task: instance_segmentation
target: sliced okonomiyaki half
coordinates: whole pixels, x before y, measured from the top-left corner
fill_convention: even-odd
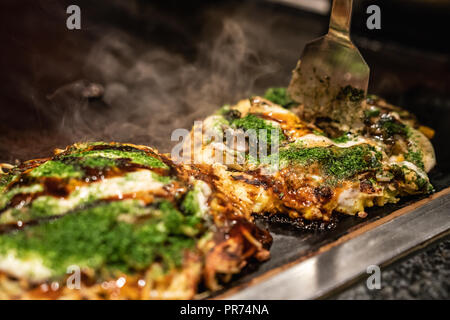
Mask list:
[[[260,97],[243,100],[232,106],[224,106],[215,114],[208,117],[193,129],[185,144],[185,150],[192,150],[190,158],[197,166],[217,177],[214,181],[216,188],[233,199],[233,205],[242,216],[251,219],[251,214],[285,214],[293,218],[301,218],[309,220],[330,221],[333,211],[351,215],[366,216],[365,207],[380,206],[398,201],[399,197],[404,195],[430,193],[433,189],[426,174],[435,164],[434,150],[429,140],[423,132],[430,134],[431,129],[419,126],[412,116],[404,110],[390,105],[378,98],[368,99],[363,129],[358,131],[340,127],[323,119],[320,123],[307,123],[297,116],[299,107],[278,94],[273,100],[291,104],[291,110]],[[266,130],[266,134],[257,134],[255,139],[255,132]],[[203,138],[197,138],[200,131]],[[260,149],[261,145],[268,148]]]
[[[175,165],[167,158],[149,147],[126,144],[100,142],[76,144],[57,151],[53,157],[28,161],[11,168],[0,176],[0,299],[186,299],[195,297],[201,284],[209,290],[220,288],[219,282],[228,280],[232,275],[240,272],[250,259],[268,259],[267,248],[271,241],[270,235],[233,213],[225,196],[219,194],[204,181],[192,177],[180,166]]]

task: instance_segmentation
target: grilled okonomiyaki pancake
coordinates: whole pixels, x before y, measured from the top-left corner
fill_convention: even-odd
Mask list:
[[[253,214],[282,214],[292,218],[328,222],[334,212],[365,217],[365,208],[396,202],[401,196],[430,193],[433,189],[426,174],[435,164],[434,150],[429,140],[433,134],[433,129],[419,125],[413,115],[372,95],[365,102],[363,128],[353,129],[324,118],[316,118],[313,124],[302,120],[302,107],[289,99],[284,89],[272,89],[264,96],[243,100],[232,106],[225,106],[193,128],[183,147],[183,153],[172,159],[149,147],[115,143],[80,143],[55,152],[54,157],[27,161],[17,166],[1,165],[0,178],[0,299],[40,298],[65,299],[184,299],[196,297],[201,287],[212,292],[236,274],[251,260],[262,261],[269,257],[270,235],[252,224]]]
[[[219,289],[219,281],[226,281],[245,266],[249,259],[268,259],[267,247],[271,241],[270,235],[235,214],[225,195],[221,194],[204,181],[194,178],[181,166],[175,165],[167,158],[149,147],[115,143],[84,143],[73,145],[58,151],[50,158],[32,160],[10,168],[7,173],[0,174],[0,299],[36,298],[67,299],[187,299],[195,296],[201,283],[209,290]],[[77,269],[81,277],[77,280]]]
[[[215,114],[207,118],[191,132],[190,139],[186,143],[193,151],[190,160],[210,169],[219,179],[215,180],[215,187],[232,198],[237,211],[243,216],[250,219],[250,214],[287,214],[292,218],[300,218],[311,220],[329,221],[333,211],[365,217],[365,207],[380,206],[398,201],[399,197],[405,195],[429,193],[433,190],[426,173],[435,165],[434,150],[428,138],[433,134],[432,129],[418,125],[413,116],[400,108],[390,105],[383,100],[373,96],[367,99],[363,128],[358,131],[343,127],[326,119],[319,119],[314,123],[306,123],[296,114],[301,114],[301,108],[288,98],[284,89],[273,89],[268,91],[265,98],[259,97],[243,100],[232,106],[224,106]],[[203,132],[203,138],[199,139],[195,136],[197,132]]]

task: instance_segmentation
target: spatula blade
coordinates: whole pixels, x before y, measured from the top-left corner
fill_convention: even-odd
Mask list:
[[[370,69],[358,50],[348,38],[342,38],[331,33],[306,45],[301,58],[294,71],[288,91],[292,98],[303,105],[303,117],[307,120],[312,120],[319,117],[326,117],[345,125],[356,127],[361,125],[362,108],[368,85]]]

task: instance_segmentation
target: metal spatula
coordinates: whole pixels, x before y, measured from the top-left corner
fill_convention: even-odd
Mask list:
[[[319,117],[325,117],[350,127],[356,127],[361,125],[362,108],[367,90],[370,70],[360,53],[350,39],[350,26],[352,6],[352,0],[334,0],[333,3],[328,34],[306,45],[301,58],[293,74],[288,90],[292,99],[303,104],[302,116],[308,120],[312,120]]]

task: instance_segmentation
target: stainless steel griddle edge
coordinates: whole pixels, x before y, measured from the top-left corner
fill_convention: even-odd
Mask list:
[[[324,252],[307,259],[258,283],[247,287],[234,294],[224,297],[228,299],[316,299],[321,298],[363,276],[368,277],[367,267],[371,265],[384,266],[419,248],[425,244],[450,233],[450,194],[449,189],[445,189],[435,198],[406,213],[335,246]]]

